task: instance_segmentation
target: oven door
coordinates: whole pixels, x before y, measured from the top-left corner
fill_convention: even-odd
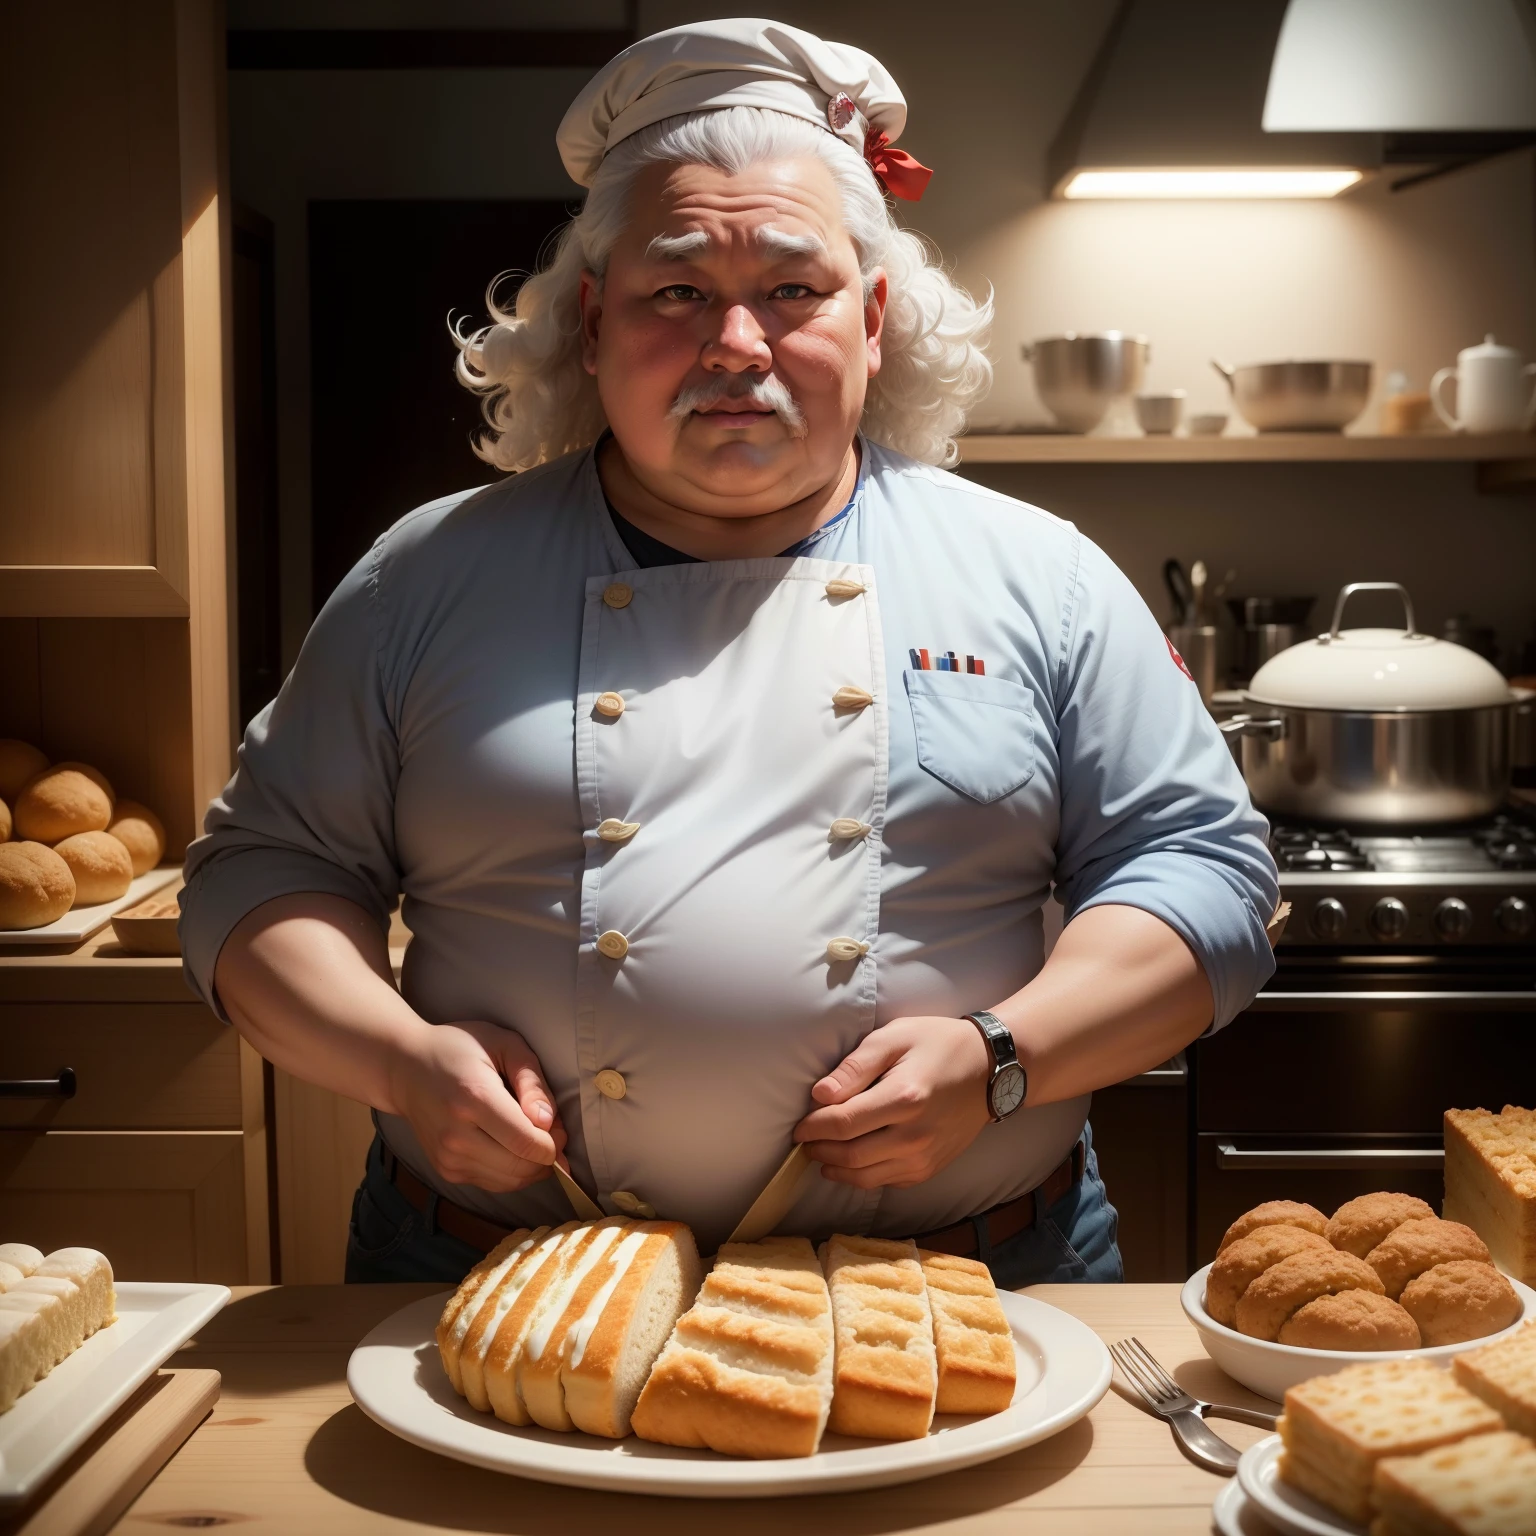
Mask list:
[[[1501,1106],[1528,1097],[1536,1077],[1536,987],[1528,971],[1438,973],[1342,968],[1284,970],[1241,1018],[1191,1051],[1192,1173],[1191,1269],[1210,1258],[1228,1225],[1251,1206],[1273,1199],[1303,1200],[1328,1213],[1356,1195],[1386,1189],[1418,1195],[1439,1210],[1443,1199],[1442,1121],[1446,1108]]]

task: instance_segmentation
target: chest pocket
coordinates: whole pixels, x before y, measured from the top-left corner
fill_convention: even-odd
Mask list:
[[[1035,764],[1035,708],[1031,689],[1003,678],[965,673],[906,670],[904,678],[914,724],[917,755],[923,768],[956,790],[981,803],[991,803],[1019,789],[1032,777]]]

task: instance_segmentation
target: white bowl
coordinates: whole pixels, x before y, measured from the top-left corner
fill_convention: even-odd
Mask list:
[[[1188,419],[1188,430],[1192,435],[1203,436],[1218,436],[1224,432],[1228,422],[1227,413],[1196,413]]]
[[[1452,1358],[1516,1331],[1526,1318],[1536,1318],[1536,1291],[1507,1275],[1522,1304],[1521,1314],[1509,1328],[1482,1338],[1455,1344],[1409,1350],[1362,1352],[1309,1349],[1251,1338],[1213,1320],[1205,1310],[1204,1295],[1210,1264],[1192,1274],[1182,1289],[1181,1304],[1211,1359],[1233,1379],[1264,1397],[1280,1402],[1289,1388],[1312,1377],[1334,1373],[1355,1364],[1407,1357],[1422,1358],[1447,1367]]]

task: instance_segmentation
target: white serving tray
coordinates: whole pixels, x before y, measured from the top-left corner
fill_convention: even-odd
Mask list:
[[[898,1484],[975,1465],[1049,1438],[1086,1415],[1109,1387],[1112,1368],[1107,1348],[1085,1324],[1057,1308],[1010,1292],[999,1295],[1014,1335],[1018,1382],[1012,1406],[1000,1413],[982,1417],[941,1416],[923,1441],[873,1442],[828,1434],[812,1458],[753,1460],[654,1444],[631,1437],[622,1441],[510,1426],[475,1410],[454,1392],[442,1367],[433,1334],[447,1293],[413,1302],[375,1328],[352,1353],[347,1386],[360,1407],[379,1423],[412,1444],[467,1463],[544,1482],[623,1492],[706,1498],[775,1496],[860,1489]]]
[[[0,1511],[24,1503],[134,1392],[174,1352],[217,1314],[231,1297],[228,1288],[214,1284],[122,1282],[116,1286],[117,1321],[99,1331],[0,1416]]]
[[[112,902],[74,908],[53,923],[36,928],[21,930],[0,930],[0,948],[46,945],[64,946],[81,942],[91,937],[106,925],[113,916],[153,894],[175,880],[181,870],[174,866],[158,868],[134,879],[125,895]]]

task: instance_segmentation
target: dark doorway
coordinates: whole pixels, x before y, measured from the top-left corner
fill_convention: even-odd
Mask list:
[[[312,201],[309,210],[309,241],[312,389],[312,515],[313,593],[317,609],[378,534],[416,505],[495,478],[497,473],[474,456],[470,445],[482,421],[479,401],[453,378],[454,349],[446,327],[450,310],[483,325],[485,285],[499,272],[534,270],[542,247],[573,211],[557,201],[357,201]]]
[[[275,329],[275,253],[273,224],[262,215],[238,203],[233,209],[233,371],[235,414],[236,586],[237,616],[237,699],[240,729],[276,695],[281,682],[281,639]]]

